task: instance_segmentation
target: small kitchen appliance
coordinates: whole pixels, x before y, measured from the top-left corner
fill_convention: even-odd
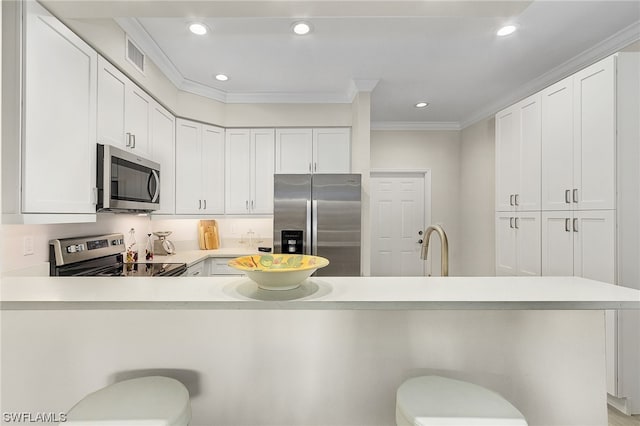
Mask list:
[[[175,254],[175,246],[171,241],[166,238],[173,233],[170,231],[157,231],[152,233],[159,238],[154,241],[153,251],[154,255],[168,255]]]
[[[131,263],[125,263],[123,257],[125,247],[123,234],[108,234],[104,235],[59,239],[49,241],[49,252],[50,276],[123,276],[127,277],[136,276],[178,276],[186,273],[187,267],[185,263],[147,263],[143,262]]]

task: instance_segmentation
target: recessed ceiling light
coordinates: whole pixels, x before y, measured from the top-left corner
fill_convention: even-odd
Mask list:
[[[197,35],[203,35],[207,33],[208,31],[207,26],[203,24],[199,23],[193,23],[189,25],[189,30],[193,33]]]
[[[508,35],[512,33],[516,30],[516,27],[513,25],[508,25],[501,28],[497,31],[497,35],[500,36],[504,36]]]
[[[428,106],[430,104],[426,102],[418,102],[420,103],[416,103],[415,106],[417,108],[424,108]]]
[[[230,78],[227,75],[223,74],[219,74],[215,75],[216,80],[221,81],[226,81]]]
[[[310,24],[306,22],[301,21],[293,24],[292,29],[295,34],[300,35],[304,35],[308,34],[311,30],[311,28]]]

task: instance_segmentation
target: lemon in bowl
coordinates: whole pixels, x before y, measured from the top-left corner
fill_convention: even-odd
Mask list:
[[[296,288],[306,279],[318,269],[329,265],[329,260],[325,258],[317,256],[293,254],[269,254],[267,255],[258,255],[244,256],[233,259],[228,262],[229,266],[245,273],[249,278],[257,283],[260,288],[268,290],[288,290]]]

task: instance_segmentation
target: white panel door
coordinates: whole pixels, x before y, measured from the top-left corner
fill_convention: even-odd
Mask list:
[[[225,155],[226,159],[225,182],[225,212],[231,214],[246,214],[250,213],[251,185],[251,143],[250,130],[246,129],[227,129],[225,139]]]
[[[26,213],[95,213],[95,201],[93,189],[96,185],[96,106],[97,84],[97,53],[36,2],[25,2],[26,12],[24,83],[24,114],[22,172],[22,211]]]
[[[97,117],[98,143],[112,145],[125,148],[125,96],[127,89],[127,79],[124,75],[105,59],[101,55],[98,59],[98,92]]]
[[[424,231],[425,225],[425,180],[423,175],[403,175],[372,176],[371,183],[372,229],[372,253],[371,272],[372,276],[424,276],[425,262],[420,257],[419,232]]]
[[[496,211],[512,211],[515,209],[514,204],[514,197],[517,191],[518,171],[518,145],[517,134],[519,125],[518,112],[517,106],[513,106],[496,114]]]
[[[612,209],[603,211],[579,211],[574,213],[574,219],[572,223],[572,229],[574,236],[574,275],[604,282],[615,284],[616,269],[615,258],[615,213]]]
[[[569,77],[545,89],[541,94],[541,106],[542,180],[542,210],[572,210],[573,169],[573,79]]]
[[[540,210],[541,202],[541,124],[540,95],[536,94],[517,104],[519,112],[519,147],[517,151],[518,165],[517,177],[518,187],[514,201],[518,210],[525,211]]]
[[[276,173],[283,174],[306,174],[312,172],[313,140],[312,129],[276,129],[276,162],[275,160]]]
[[[507,212],[496,212],[496,276],[513,276],[517,275],[517,242],[515,228],[515,217],[513,213]]]
[[[152,107],[150,133],[151,131],[151,138],[152,156],[153,160],[159,162],[161,166],[160,177],[160,209],[152,214],[173,214],[175,211],[175,117],[156,102],[154,101]]]
[[[256,129],[251,131],[251,152],[252,156],[251,163],[252,174],[251,197],[251,212],[257,214],[273,214],[273,206],[274,186],[273,179],[275,164],[275,129]]]
[[[151,151],[149,134],[151,109],[151,98],[141,89],[131,83],[126,93],[125,102],[125,110],[126,114],[125,121],[125,126],[126,132],[132,134],[129,148],[142,155],[149,155]]]
[[[177,118],[176,123],[176,213],[181,214],[200,213],[202,208],[202,184],[203,180],[202,173],[201,136],[202,128],[201,124]]]
[[[517,275],[524,276],[540,276],[542,271],[541,266],[541,212],[520,212],[514,219],[516,229],[517,241]]]
[[[207,214],[221,214],[225,212],[225,134],[224,129],[215,126],[207,125],[202,125],[202,136],[201,157],[200,162],[202,169],[203,182],[202,199],[202,213]]]
[[[542,276],[574,276],[573,248],[574,240],[572,222],[573,217],[571,212],[542,212]]]
[[[312,169],[313,173],[350,173],[351,167],[351,155],[350,132],[350,128],[321,128],[317,129],[313,129],[313,165]]]
[[[611,56],[575,74],[574,79],[575,115],[574,176],[577,192],[575,196],[579,210],[600,209],[615,209],[615,186],[616,176],[615,165],[616,111],[615,88],[615,57]]]

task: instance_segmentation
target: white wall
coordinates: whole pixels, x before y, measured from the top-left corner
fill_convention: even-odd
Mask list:
[[[462,130],[461,135],[460,166],[461,173],[459,194],[460,230],[463,245],[460,252],[461,256],[461,265],[460,274],[468,276],[495,276],[495,155],[495,121],[493,117],[474,124]]]
[[[449,240],[449,275],[460,275],[463,269],[461,253],[462,245],[465,241],[461,239],[460,218],[460,156],[461,140],[459,131],[371,131],[371,170],[403,170],[430,169],[432,177],[431,199],[431,213],[432,223],[441,224]],[[439,275],[440,251],[439,242],[434,244],[431,259],[433,275]]]

